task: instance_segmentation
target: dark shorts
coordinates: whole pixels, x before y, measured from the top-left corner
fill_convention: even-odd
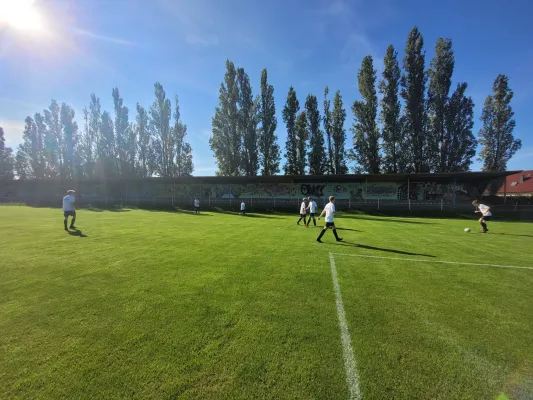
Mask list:
[[[305,218],[307,214],[300,214],[301,219],[302,218]]]
[[[326,230],[328,228],[335,228],[335,226],[334,222],[326,222],[325,226]]]
[[[482,218],[486,221],[490,221],[492,217],[493,216],[484,216],[480,217]]]
[[[64,211],[64,217],[66,218],[70,216],[74,217],[76,216],[76,212],[74,211]]]
[[[200,208],[199,206],[195,206],[194,208],[197,212]]]
[[[309,213],[310,217],[315,218],[315,213],[310,213],[310,215]]]

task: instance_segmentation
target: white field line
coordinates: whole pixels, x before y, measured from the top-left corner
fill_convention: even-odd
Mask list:
[[[471,266],[494,267],[501,268],[524,269],[533,270],[533,267],[527,266],[519,266],[505,265],[489,264],[477,263],[461,262],[449,261],[437,260],[417,259],[411,258],[393,257],[389,257],[366,255],[353,254],[341,253],[329,253],[331,258],[331,254],[335,255],[376,259],[391,260],[410,261],[415,262],[438,263],[444,264],[467,265]]]
[[[353,349],[351,343],[351,339],[346,320],[337,274],[333,253],[330,253],[330,259],[332,279],[336,298],[336,305],[339,323],[341,339],[343,351],[343,355],[346,373],[346,379],[350,394],[349,400],[361,400],[362,398],[359,386],[359,379]]]

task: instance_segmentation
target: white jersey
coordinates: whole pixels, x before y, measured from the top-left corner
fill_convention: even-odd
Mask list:
[[[310,205],[310,213],[312,213],[312,214],[316,213],[317,205],[317,203],[313,200]]]
[[[194,205],[195,207],[199,207],[200,205],[200,203],[198,199],[195,199],[194,201]]]
[[[303,202],[302,201],[300,209],[300,213],[301,215],[306,214],[306,204],[307,203]]]
[[[324,208],[325,214],[326,215],[325,220],[328,223],[333,223],[334,221],[335,206],[334,203],[329,202]]]
[[[70,211],[74,211],[74,207],[75,197],[71,195],[68,195],[63,198],[63,211],[65,212]]]
[[[241,205],[241,211],[244,211],[245,209],[245,202],[242,202]]]
[[[481,212],[483,216],[492,216],[492,213],[489,211],[490,207],[483,204],[479,204],[478,208]]]

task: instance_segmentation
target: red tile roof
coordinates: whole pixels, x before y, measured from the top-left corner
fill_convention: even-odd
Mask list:
[[[506,190],[507,194],[533,193],[533,170],[527,170],[519,173],[507,176],[506,181]],[[498,194],[504,194],[505,192],[504,183],[498,191]]]

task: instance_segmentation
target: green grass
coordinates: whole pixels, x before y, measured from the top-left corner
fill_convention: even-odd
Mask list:
[[[140,211],[79,211],[77,224],[83,234],[68,234],[62,229],[62,211],[6,205],[0,211],[0,399],[24,399],[349,399],[328,253],[346,253],[334,256],[364,399],[533,399],[533,270],[408,261],[404,258],[525,266],[533,266],[531,223],[490,222],[490,234],[479,234],[476,221],[341,215],[336,222],[346,243],[337,245],[328,231],[321,246],[314,241],[319,229],[296,227],[297,216],[267,215],[199,214]],[[363,258],[349,255],[370,255],[404,260]],[[474,229],[470,234],[463,233],[465,226]]]

